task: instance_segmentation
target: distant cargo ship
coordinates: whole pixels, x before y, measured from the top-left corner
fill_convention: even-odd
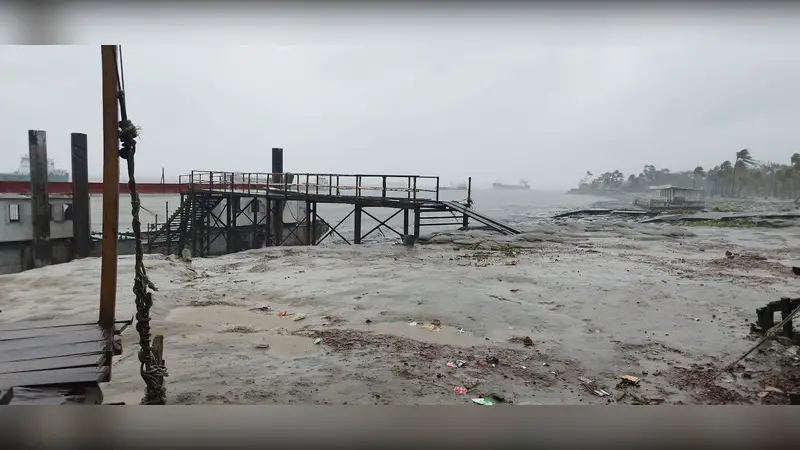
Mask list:
[[[499,183],[493,183],[492,187],[495,189],[518,189],[529,190],[530,186],[526,180],[521,180],[518,184],[514,185]]]
[[[444,186],[440,187],[440,190],[455,190],[464,191],[468,190],[468,187],[466,183],[461,183],[457,185],[452,184],[448,186]]]
[[[30,158],[24,155],[21,159],[19,168],[14,173],[0,173],[0,181],[30,181]],[[65,170],[56,168],[53,160],[48,158],[48,182],[70,182],[69,173]]]

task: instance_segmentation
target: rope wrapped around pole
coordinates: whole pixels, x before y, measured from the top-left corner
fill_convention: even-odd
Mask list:
[[[122,70],[121,51],[120,46],[116,60],[117,65],[118,97],[120,107],[121,119],[119,123],[119,138],[121,145],[119,152],[119,156],[126,161],[128,172],[128,185],[131,197],[132,219],[132,227],[135,240],[135,273],[133,291],[135,296],[136,316],[136,329],[139,334],[140,349],[138,355],[140,363],[140,373],[145,383],[145,396],[140,402],[144,405],[162,405],[166,403],[166,391],[163,380],[167,375],[167,371],[161,360],[155,357],[151,344],[150,315],[150,310],[153,304],[153,295],[147,290],[158,291],[148,277],[143,261],[143,250],[140,215],[141,205],[135,175],[135,163],[136,141],[139,136],[139,130],[127,117],[124,87],[124,74]]]

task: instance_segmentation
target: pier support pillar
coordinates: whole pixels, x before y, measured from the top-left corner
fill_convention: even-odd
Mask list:
[[[311,245],[316,245],[317,237],[317,229],[318,225],[317,214],[317,205],[316,201],[311,203],[312,211],[311,226],[312,232],[312,236]]]
[[[51,216],[48,187],[48,164],[47,155],[46,132],[39,130],[29,130],[28,135],[30,164],[31,198],[33,225],[32,256],[31,267],[36,268],[50,265],[52,260],[52,250],[50,244],[50,224]]]
[[[420,225],[421,213],[419,205],[415,205],[414,210],[414,237],[418,239],[420,235]]]
[[[361,205],[354,205],[354,244],[361,244],[361,238],[362,236],[361,231],[362,213],[362,209]]]
[[[409,232],[409,209],[404,207],[403,212],[403,234],[404,236],[408,236]]]
[[[227,204],[226,207],[227,212],[226,221],[227,219],[226,227],[227,235],[226,235],[228,247],[227,249],[228,253],[239,252],[241,248],[238,237],[238,233],[236,225],[237,223],[237,217],[239,213],[240,199],[237,195],[228,195],[226,200]]]
[[[313,245],[313,237],[312,214],[312,203],[308,201],[306,203],[306,214],[304,219],[305,227],[305,234],[304,245]]]
[[[271,223],[275,245],[280,245],[283,239],[282,235],[283,229],[283,214],[285,202],[278,200],[273,200],[271,213],[272,219]],[[272,148],[272,178],[271,182],[276,185],[275,189],[282,189],[284,175],[283,170],[283,148]]]
[[[72,181],[72,198],[71,217],[65,217],[65,220],[72,220],[73,228],[74,258],[86,258],[90,256],[91,250],[91,235],[90,204],[88,174],[88,161],[87,156],[88,150],[87,135],[82,133],[71,133],[71,159]]]

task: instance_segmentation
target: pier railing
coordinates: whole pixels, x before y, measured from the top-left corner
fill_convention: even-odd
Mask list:
[[[272,192],[298,193],[310,196],[322,196],[333,197],[348,196],[393,199],[422,200],[439,200],[439,177],[412,175],[335,174],[303,173],[253,173],[206,171],[193,171],[189,174],[180,176],[178,182],[192,190],[206,190],[218,192],[245,193],[257,195]]]

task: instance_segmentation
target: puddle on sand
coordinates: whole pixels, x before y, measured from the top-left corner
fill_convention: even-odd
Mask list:
[[[291,316],[287,317],[278,317],[277,312],[268,314],[247,310],[249,309],[230,306],[216,305],[201,307],[179,307],[170,311],[165,320],[171,322],[208,327],[225,328],[233,326],[249,326],[256,330],[266,330],[282,328],[290,330],[297,329],[305,325],[306,321],[293,321]]]
[[[416,326],[411,326],[405,322],[380,322],[363,329],[371,331],[377,334],[383,334],[407,338],[429,343],[444,345],[461,346],[477,346],[487,344],[484,338],[473,336],[467,331],[460,333],[458,328],[447,326],[441,326],[439,331],[430,331],[425,328],[423,323]]]
[[[319,355],[323,350],[323,346],[313,344],[314,339],[306,337],[283,335],[266,335],[260,334],[252,343],[254,347],[254,352],[264,352],[269,355],[284,358],[292,358]],[[256,346],[263,346],[268,344],[270,348],[259,348]]]

